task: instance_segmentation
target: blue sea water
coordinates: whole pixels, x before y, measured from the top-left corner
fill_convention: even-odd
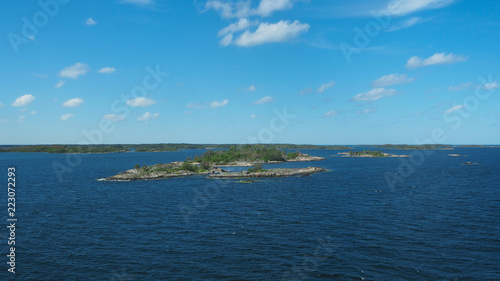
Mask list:
[[[306,177],[259,179],[252,183],[242,183],[237,180],[210,180],[200,176],[150,181],[122,182],[104,182],[97,179],[113,175],[139,164],[152,164],[183,160],[187,157],[202,154],[202,150],[154,153],[129,153],[74,155],[35,153],[0,153],[0,167],[4,186],[0,199],[4,224],[7,225],[7,168],[15,166],[16,173],[16,275],[8,272],[8,230],[4,225],[1,238],[0,280],[500,280],[500,148],[458,148],[453,151],[414,152],[413,158],[344,158],[333,156],[340,151],[312,150],[304,152],[314,155],[327,157],[326,161],[265,165],[269,167],[293,167],[322,166],[331,171]],[[399,179],[396,185],[389,185],[387,179]],[[449,153],[460,153],[464,157],[449,157]],[[461,165],[465,162],[483,163],[479,165]],[[413,151],[395,151],[405,155]],[[59,179],[53,167],[59,168]]]

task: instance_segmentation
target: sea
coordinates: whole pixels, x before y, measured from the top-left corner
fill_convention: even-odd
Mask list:
[[[0,212],[4,226],[1,235],[0,280],[335,280],[500,280],[500,148],[459,148],[452,150],[391,150],[387,153],[410,154],[412,158],[339,158],[339,150],[301,150],[311,155],[326,157],[324,161],[268,164],[264,168],[317,166],[327,168],[328,172],[301,177],[254,179],[252,183],[235,179],[208,179],[202,176],[131,182],[109,182],[97,180],[133,168],[135,164],[146,165],[176,161],[203,154],[204,150],[184,150],[175,152],[90,154],[0,153],[0,171],[3,186],[0,193]],[[15,168],[15,194],[8,194],[8,168]],[[15,214],[9,217],[7,200],[15,197]],[[9,226],[15,218],[14,245],[7,245],[12,234]],[[10,255],[14,246],[15,273],[11,273]]]

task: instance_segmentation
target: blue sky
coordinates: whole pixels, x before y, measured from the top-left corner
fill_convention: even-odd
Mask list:
[[[0,144],[157,143],[245,143],[366,144],[403,143],[500,144],[500,18],[500,5],[497,1],[431,0],[368,1],[270,0],[236,1],[215,0],[175,1],[145,0],[88,1],[48,0],[23,2],[8,0],[3,3],[0,20],[3,32],[0,42]]]

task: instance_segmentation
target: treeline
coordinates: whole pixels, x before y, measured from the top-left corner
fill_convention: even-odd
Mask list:
[[[389,156],[381,151],[376,151],[364,150],[360,152],[350,151],[349,150],[349,155],[352,156],[363,156],[367,155],[375,157],[387,157]]]
[[[274,161],[285,161],[289,155],[294,158],[298,156],[299,152],[288,152],[264,145],[244,145],[242,146],[232,146],[227,150],[220,150],[216,151],[212,150],[206,151],[203,155],[199,156],[196,155],[192,160],[195,162],[201,163],[203,167],[205,163],[222,165],[238,161],[246,161],[250,162],[261,161],[265,162]]]
[[[452,148],[452,146],[451,145],[437,144],[433,144],[413,145],[402,145],[386,144],[384,145],[371,145],[371,147],[378,148],[390,149],[395,150],[431,150],[435,149]]]
[[[195,144],[180,143],[176,144],[126,144],[104,145],[22,145],[0,146],[0,152],[34,152],[57,153],[102,153],[125,152],[131,151],[142,152],[152,152],[175,151],[183,149],[228,149],[231,147],[235,147],[239,149],[246,146],[260,148],[264,147],[269,149],[282,150],[313,149],[328,149],[347,150],[352,148],[346,146],[324,145],[306,145],[284,144],[249,144],[245,145],[227,144]]]
[[[125,152],[129,150],[123,145],[27,145],[25,146],[8,146],[0,147],[0,152],[32,152],[55,153],[104,153]]]

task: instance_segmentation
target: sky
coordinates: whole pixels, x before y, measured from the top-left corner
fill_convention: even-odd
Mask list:
[[[354,0],[350,1],[290,0],[257,0],[239,1],[217,0],[120,0],[98,1],[58,0],[24,1],[5,0],[0,11],[0,144],[47,144],[238,143],[353,144],[411,144],[432,143],[455,144],[500,144],[500,2],[463,0]]]

